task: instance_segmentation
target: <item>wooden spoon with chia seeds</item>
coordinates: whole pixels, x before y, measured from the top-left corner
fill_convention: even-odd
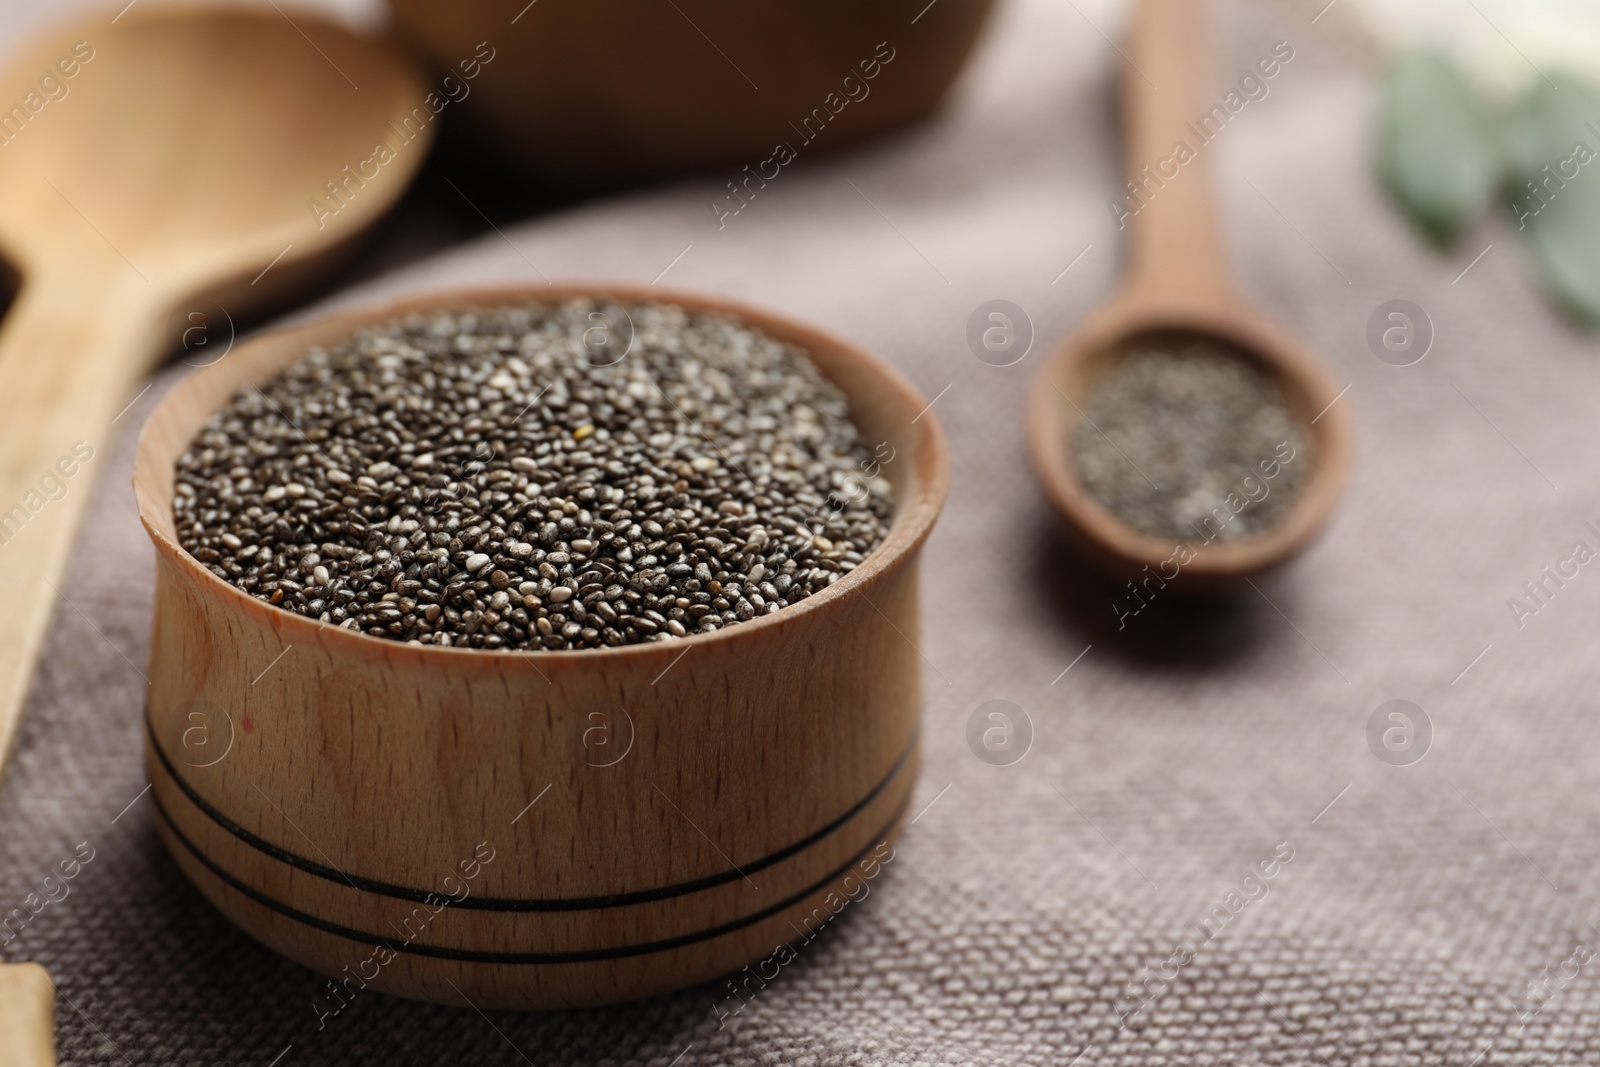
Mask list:
[[[119,412],[185,328],[202,324],[226,333],[218,321],[277,294],[394,204],[425,156],[433,127],[413,119],[411,133],[398,131],[423,103],[427,88],[412,67],[389,49],[308,15],[226,8],[172,7],[111,12],[55,30],[16,57],[0,76],[0,247],[21,274],[21,290],[0,331],[0,671],[0,761],[9,753],[32,670],[92,478],[106,462]],[[53,1063],[50,1041],[51,984],[41,967],[0,965],[0,1065]]]
[[[1135,16],[1124,82],[1126,141],[1131,180],[1124,224],[1131,232],[1132,272],[1122,291],[1046,363],[1030,394],[1029,445],[1037,474],[1061,519],[1069,542],[1086,558],[1121,578],[1174,580],[1187,589],[1225,588],[1288,559],[1306,546],[1323,525],[1347,477],[1352,431],[1340,388],[1303,346],[1277,329],[1239,297],[1229,280],[1216,232],[1206,170],[1211,147],[1197,137],[1193,126],[1222,102],[1226,90],[1210,76],[1210,0],[1140,0]],[[1076,475],[1073,438],[1096,386],[1132,350],[1147,346],[1172,347],[1194,339],[1239,356],[1274,385],[1314,446],[1314,465],[1293,504],[1270,529],[1244,539],[1208,541],[1197,535],[1181,552],[1173,540],[1136,531],[1093,498]],[[1128,478],[1142,477],[1130,463]]]

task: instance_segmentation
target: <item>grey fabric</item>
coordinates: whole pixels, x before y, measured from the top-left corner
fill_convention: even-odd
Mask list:
[[[1355,481],[1324,538],[1292,567],[1229,600],[1199,604],[1164,595],[1117,630],[1113,588],[1070,562],[1024,462],[1021,410],[1040,358],[1114,288],[1122,259],[1106,201],[1119,171],[1109,88],[1123,63],[1070,3],[1012,0],[947,112],[926,126],[848,156],[799,160],[721,231],[709,206],[725,179],[718,174],[541,220],[338,297],[338,303],[467,283],[579,276],[651,281],[732,294],[818,323],[878,350],[932,397],[953,445],[953,495],[925,556],[926,764],[899,852],[876,886],[724,1027],[715,985],[609,1010],[539,1016],[426,1007],[367,994],[319,1033],[312,1004],[319,978],[266,952],[211,911],[157,844],[138,753],[153,564],[128,491],[133,431],[173,377],[169,374],[107,433],[95,463],[100,475],[0,798],[0,909],[7,912],[82,841],[96,850],[62,902],[50,904],[3,953],[47,964],[58,984],[62,1064],[534,1063],[539,1064],[1592,1064],[1600,1060],[1597,900],[1593,621],[1600,606],[1600,570],[1586,565],[1518,629],[1506,602],[1581,540],[1596,548],[1599,370],[1592,344],[1546,309],[1508,226],[1495,219],[1442,259],[1426,251],[1382,202],[1368,171],[1369,81],[1309,21],[1321,4],[1231,7],[1224,72],[1239,71],[1284,38],[1297,56],[1207,150],[1231,254],[1245,291],[1315,346],[1344,383],[1360,436]],[[1439,337],[1420,365],[1394,369],[1369,354],[1363,332],[1375,307],[1402,296],[1428,309]],[[1011,368],[985,366],[966,347],[967,316],[994,297],[1026,308],[1037,334],[1032,354]],[[1431,752],[1412,767],[1381,763],[1365,737],[1373,709],[1394,697],[1417,701],[1436,731]],[[981,763],[964,740],[973,709],[998,698],[1025,708],[1036,736],[1026,757],[1008,768]],[[1144,982],[1153,1000],[1119,1027],[1132,982]]]

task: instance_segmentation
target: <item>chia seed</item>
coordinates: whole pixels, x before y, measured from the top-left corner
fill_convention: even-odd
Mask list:
[[[885,537],[893,511],[891,490],[851,421],[847,400],[802,351],[725,316],[654,304],[627,307],[573,302],[415,315],[363,330],[339,344],[313,350],[259,388],[247,387],[211,418],[176,465],[175,517],[182,546],[221,580],[284,610],[385,639],[432,645],[510,650],[598,648],[702,634],[779,611],[830,585],[859,564]],[[633,322],[631,348],[592,359],[596,312]]]
[[[1183,541],[1237,540],[1261,534],[1281,521],[1297,499],[1315,461],[1314,446],[1302,422],[1288,410],[1275,383],[1244,358],[1213,342],[1191,340],[1177,344],[1144,344],[1129,353],[1094,390],[1072,438],[1077,477],[1092,497],[1133,529],[1149,535]]]

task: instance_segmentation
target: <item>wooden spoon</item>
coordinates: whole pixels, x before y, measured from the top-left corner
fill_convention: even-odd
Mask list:
[[[1225,587],[1285,561],[1306,546],[1323,525],[1345,482],[1349,461],[1352,428],[1337,385],[1305,349],[1244,303],[1229,281],[1214,226],[1206,169],[1211,151],[1185,123],[1196,123],[1222,101],[1225,90],[1210,77],[1210,4],[1203,0],[1141,0],[1136,13],[1124,83],[1127,151],[1132,181],[1143,184],[1138,213],[1123,219],[1132,233],[1132,274],[1120,293],[1045,365],[1030,395],[1029,442],[1035,468],[1072,544],[1082,555],[1119,577],[1158,581],[1147,587],[1152,593],[1172,579],[1187,590]],[[1287,514],[1269,531],[1242,540],[1208,542],[1198,532],[1180,553],[1173,539],[1153,537],[1130,528],[1090,496],[1076,476],[1071,450],[1074,431],[1095,385],[1136,342],[1204,338],[1239,353],[1277,384],[1289,409],[1304,422],[1315,449],[1312,471]],[[1175,147],[1181,140],[1195,156],[1177,164]]]
[[[0,762],[8,753],[75,527],[129,398],[185,329],[229,330],[220,320],[281,291],[393,205],[426,154],[432,131],[425,86],[410,65],[381,46],[309,16],[268,11],[155,8],[102,16],[57,31],[23,52],[0,78],[0,247],[22,275],[21,290],[0,331],[0,659]],[[2,968],[0,1002],[49,1012],[50,997],[38,997],[41,973]],[[0,1066],[38,1062],[22,1026],[0,1011]],[[9,1001],[11,986],[33,990],[26,1000]],[[215,361],[225,336],[204,357]]]
[[[36,963],[0,965],[0,1067],[54,1067],[53,1034],[53,986],[45,970]]]

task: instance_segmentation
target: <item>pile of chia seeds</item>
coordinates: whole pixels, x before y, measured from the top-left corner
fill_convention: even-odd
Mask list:
[[[774,613],[826,587],[860,564],[885,536],[893,513],[891,491],[874,454],[859,438],[844,397],[801,351],[727,317],[652,304],[627,307],[577,301],[413,316],[359,332],[337,346],[317,348],[261,387],[247,387],[209,421],[176,465],[175,517],[182,546],[222,580],[282,609],[382,638],[431,645],[511,650],[595,648],[685,637]]]
[[[1313,442],[1301,421],[1288,410],[1276,385],[1243,357],[1211,342],[1191,341],[1171,346],[1143,345],[1127,354],[1093,391],[1071,442],[1078,478],[1090,495],[1134,530],[1186,542],[1229,541],[1260,535],[1282,520],[1299,495],[1314,466]]]

